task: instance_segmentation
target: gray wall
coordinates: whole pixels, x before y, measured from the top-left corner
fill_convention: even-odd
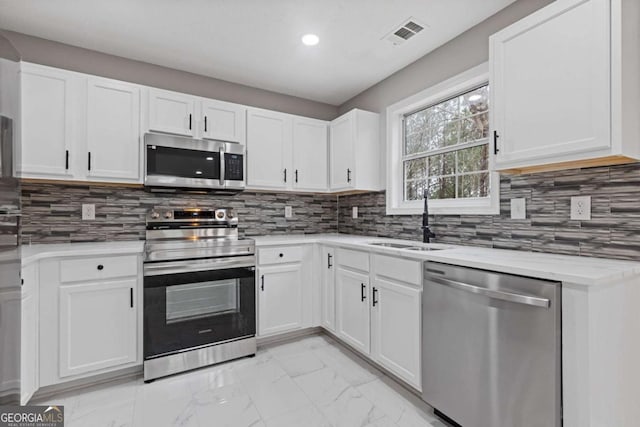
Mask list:
[[[359,108],[380,113],[381,137],[381,162],[380,167],[382,184],[385,185],[386,157],[386,108],[393,104],[484,62],[488,61],[489,53],[488,40],[489,36],[552,2],[554,0],[519,0],[463,33],[457,37],[356,96],[339,107],[339,115],[354,108]]]
[[[322,119],[329,120],[337,117],[337,107],[331,105],[251,87],[147,63],[76,47],[27,35],[9,31],[1,32],[15,47],[24,61],[36,63],[150,86],[257,107]],[[0,41],[0,55],[3,49]]]
[[[8,39],[0,33],[0,58],[7,59],[13,61],[20,61],[20,56],[18,52]]]
[[[500,188],[501,198],[500,215],[438,215],[430,217],[432,228],[436,235],[435,242],[564,254],[610,258],[628,259],[640,261],[640,163],[628,165],[582,169],[517,176],[502,175]],[[421,240],[421,215],[385,215],[385,192],[339,197],[338,229],[343,233]],[[570,221],[570,197],[578,195],[591,196],[592,210],[592,221]],[[525,220],[511,220],[510,215],[510,198],[526,198],[527,215]],[[351,208],[358,205],[359,219],[351,219]]]
[[[488,40],[489,36],[530,14],[536,10],[552,2],[554,0],[519,0],[485,20],[438,48],[349,100],[339,107],[340,114],[348,111],[353,108],[359,108],[384,114],[386,107],[398,101],[408,97],[488,60],[489,52]]]

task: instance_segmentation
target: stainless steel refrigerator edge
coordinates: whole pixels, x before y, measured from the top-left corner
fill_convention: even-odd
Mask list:
[[[19,99],[20,91],[19,68],[20,54],[0,32],[0,404],[15,404],[20,402],[21,307],[22,293],[20,275],[21,266],[19,240],[20,212],[20,193],[19,182],[15,177],[15,168],[19,154],[17,125],[20,106]]]
[[[422,368],[423,399],[435,408],[438,415],[444,416],[464,427],[560,427],[562,422],[561,373],[561,283],[432,262],[426,262],[424,266]]]

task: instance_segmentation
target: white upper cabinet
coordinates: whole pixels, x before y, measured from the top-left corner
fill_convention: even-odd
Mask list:
[[[262,189],[286,189],[290,187],[294,178],[291,163],[292,131],[292,120],[290,115],[266,110],[249,108],[247,114],[247,187]]]
[[[149,130],[154,131],[192,137],[196,135],[195,130],[196,108],[197,98],[193,96],[185,94],[156,89],[149,89]]]
[[[206,99],[202,101],[201,125],[203,138],[244,144],[246,140],[246,107],[236,104]]]
[[[21,63],[22,108],[19,133],[20,139],[17,172],[19,177],[84,181],[99,181],[137,183],[141,182],[140,147],[140,88],[135,85],[27,63]]]
[[[637,27],[638,2],[629,0],[567,0],[555,2],[490,37],[490,61],[491,119],[496,151],[495,169],[514,172],[552,170],[629,162],[640,157],[638,138],[640,134],[637,121],[640,93],[638,80],[639,70],[637,56],[638,40],[626,39],[622,44],[623,32],[628,27]]]
[[[293,167],[294,171],[293,188],[297,190],[320,191],[328,191],[328,123],[324,121],[301,117],[294,116],[293,121]]]
[[[156,89],[149,89],[148,118],[148,131],[166,133],[201,139],[209,139],[229,142],[246,143],[246,107],[242,105],[198,97],[191,95]]]
[[[88,82],[87,103],[87,176],[93,179],[109,181],[137,182],[140,178],[140,90],[137,86],[105,79],[90,78]]]
[[[330,122],[330,190],[335,191],[381,191],[379,129],[379,114],[355,109]]]
[[[17,174],[22,177],[37,178],[72,179],[74,175],[74,169],[71,164],[79,154],[75,150],[79,122],[77,119],[81,112],[78,104],[81,97],[79,91],[80,85],[79,78],[71,73],[47,67],[23,63],[21,67],[21,128],[20,161],[17,165]]]

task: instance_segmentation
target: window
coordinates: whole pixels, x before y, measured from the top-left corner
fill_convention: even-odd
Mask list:
[[[489,86],[485,85],[404,116],[404,154],[403,158],[404,180],[404,200],[419,200],[423,198],[423,191],[427,188],[429,199],[447,199],[487,197],[489,193],[488,139],[489,135],[489,106],[488,102]]]
[[[421,212],[423,195],[426,189],[429,199],[431,212],[439,214],[495,214],[499,212],[499,185],[498,173],[491,172],[490,139],[490,109],[487,65],[483,64],[389,107],[387,111],[388,152],[387,175],[387,214],[415,214]]]

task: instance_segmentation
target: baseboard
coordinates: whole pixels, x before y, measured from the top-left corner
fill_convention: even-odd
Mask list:
[[[30,400],[30,402],[42,400],[65,393],[118,381],[129,380],[133,378],[142,377],[143,372],[142,365],[111,372],[58,384],[43,387],[38,390]]]
[[[298,330],[274,335],[263,337],[258,337],[257,342],[258,348],[278,344],[289,341],[293,341],[302,337],[312,335],[316,335],[322,333],[322,327],[311,327]]]

